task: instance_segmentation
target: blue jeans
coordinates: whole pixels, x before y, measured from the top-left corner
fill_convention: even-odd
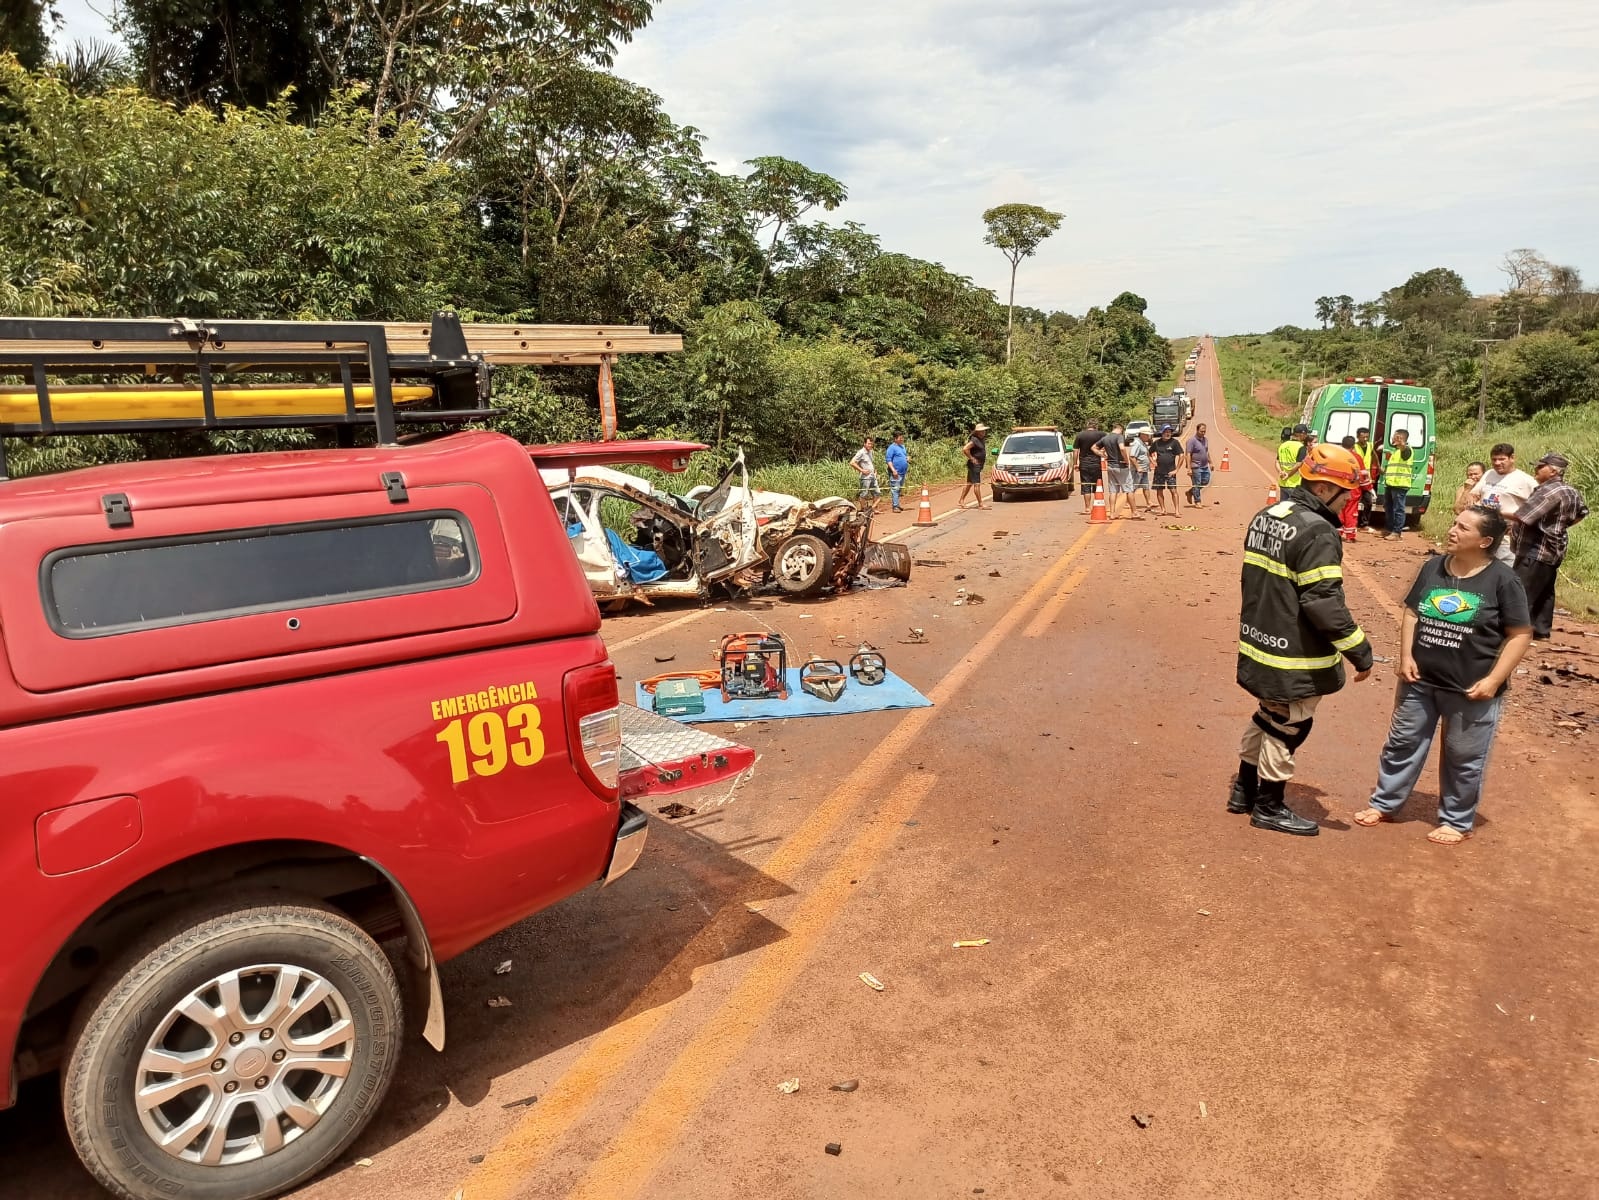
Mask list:
[[[869,497],[874,498],[880,495],[877,475],[873,473],[861,475],[860,480],[858,498],[863,500]]]
[[[1212,468],[1208,466],[1192,468],[1192,495],[1196,504],[1202,500],[1202,489],[1210,484]]]
[[[1468,699],[1461,693],[1437,688],[1424,683],[1400,683],[1387,740],[1380,757],[1378,779],[1370,805],[1385,813],[1395,812],[1405,803],[1424,769],[1440,720],[1445,730],[1440,767],[1440,822],[1465,833],[1471,830],[1480,797],[1487,759],[1502,711],[1502,697],[1482,701]]]
[[[1408,488],[1391,488],[1385,488],[1385,504],[1387,520],[1387,533],[1398,536],[1403,533],[1406,520],[1406,502],[1408,495]]]
[[[891,508],[898,510],[901,506],[900,501],[901,491],[904,481],[904,476],[894,474],[891,470],[890,477]]]

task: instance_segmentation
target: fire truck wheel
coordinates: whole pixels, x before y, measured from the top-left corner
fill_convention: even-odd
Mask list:
[[[395,1072],[402,1043],[402,997],[390,963],[373,940],[347,918],[315,903],[266,897],[198,908],[156,927],[111,965],[81,1004],[66,1047],[62,1099],[70,1138],[85,1167],[111,1193],[126,1200],[147,1200],[178,1195],[202,1200],[256,1200],[290,1189],[328,1166],[356,1139],[381,1102]]]
[[[786,593],[796,595],[808,595],[821,590],[831,578],[833,563],[832,549],[820,538],[811,534],[796,534],[782,544],[773,563],[774,577],[780,589]]]

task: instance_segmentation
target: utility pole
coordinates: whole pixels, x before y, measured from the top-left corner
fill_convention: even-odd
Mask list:
[[[1488,349],[1490,344],[1506,340],[1502,338],[1475,338],[1472,342],[1482,344],[1484,356],[1481,371],[1479,399],[1476,427],[1476,433],[1478,437],[1484,436],[1486,431],[1486,394],[1488,375]]]
[[[1303,404],[1304,398],[1303,393],[1306,368],[1306,364],[1302,360],[1299,382],[1299,390],[1298,401],[1299,411],[1303,413]]]

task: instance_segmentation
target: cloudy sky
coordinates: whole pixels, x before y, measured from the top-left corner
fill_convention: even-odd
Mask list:
[[[708,153],[729,171],[756,154],[792,157],[845,181],[852,199],[828,220],[860,220],[891,248],[941,262],[1004,295],[1008,265],[982,239],[981,211],[1000,202],[1029,202],[1067,213],[1063,228],[1021,270],[1018,301],[1079,312],[1126,289],[1142,294],[1163,333],[1250,331],[1312,321],[1315,296],[1346,293],[1362,300],[1422,269],[1450,265],[1479,293],[1501,287],[1497,263],[1508,248],[1530,246],[1599,280],[1599,5],[1595,0],[1186,0],[657,0],[656,19],[619,57],[618,72],[659,92],[673,117],[706,133]],[[70,33],[93,32],[108,0],[63,0]]]

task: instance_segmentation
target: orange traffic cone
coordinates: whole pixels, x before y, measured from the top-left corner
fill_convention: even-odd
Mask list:
[[[1090,524],[1110,523],[1106,506],[1103,480],[1097,482],[1093,502],[1091,507]]]
[[[1268,507],[1279,502],[1280,498],[1280,492],[1277,485],[1274,483],[1269,485],[1267,493],[1266,504]]]
[[[1219,470],[1223,472],[1230,471],[1229,451],[1225,446],[1219,466]]]
[[[924,485],[921,489],[917,515],[914,525],[919,526],[931,526],[935,524],[932,513],[929,489]]]

